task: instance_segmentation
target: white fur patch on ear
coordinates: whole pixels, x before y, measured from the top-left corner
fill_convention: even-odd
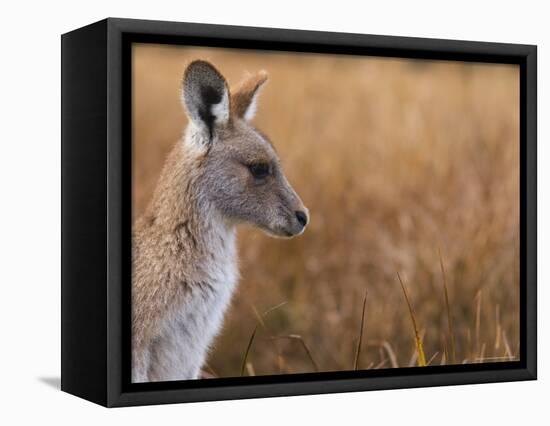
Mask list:
[[[211,110],[212,114],[215,118],[215,124],[225,124],[228,122],[230,114],[229,105],[229,97],[227,92],[225,92],[222,97],[220,102],[211,106]]]
[[[257,101],[259,93],[261,88],[258,88],[255,92],[243,116],[243,117],[246,121],[250,121],[255,117],[257,110]]]

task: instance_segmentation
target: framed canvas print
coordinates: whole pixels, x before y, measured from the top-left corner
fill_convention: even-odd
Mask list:
[[[62,35],[62,390],[106,406],[119,406],[536,379],[536,46],[117,19],[108,19]]]

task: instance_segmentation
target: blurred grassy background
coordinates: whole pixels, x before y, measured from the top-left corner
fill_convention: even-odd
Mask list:
[[[245,352],[261,313],[286,301],[263,318],[248,354],[245,374],[270,374],[314,371],[314,362],[321,371],[353,369],[361,321],[364,292],[368,290],[359,368],[383,368],[417,364],[413,327],[396,272],[400,272],[413,307],[427,360],[432,364],[451,363],[452,355],[439,253],[440,248],[447,281],[457,363],[516,359],[519,355],[519,69],[514,66],[420,61],[379,58],[145,45],[133,46],[133,217],[141,215],[153,191],[165,157],[187,124],[179,97],[179,86],[186,63],[198,58],[208,59],[235,85],[247,71],[267,70],[271,78],[262,92],[255,124],[274,140],[289,180],[310,210],[312,220],[304,235],[292,240],[275,240],[254,229],[242,229],[239,236],[241,281],[221,334],[214,345],[208,364],[211,371],[220,376],[239,376]],[[271,337],[299,335],[303,340]]]

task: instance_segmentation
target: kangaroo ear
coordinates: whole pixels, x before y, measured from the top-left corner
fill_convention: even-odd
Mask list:
[[[235,115],[248,121],[252,119],[256,112],[256,101],[261,88],[267,80],[268,76],[265,71],[260,71],[255,75],[247,77],[232,91],[231,102],[231,110]]]
[[[184,74],[182,85],[183,102],[191,121],[211,138],[216,127],[226,125],[229,119],[229,111],[230,103],[228,86],[226,81],[219,71],[207,61],[197,60],[189,64]]]

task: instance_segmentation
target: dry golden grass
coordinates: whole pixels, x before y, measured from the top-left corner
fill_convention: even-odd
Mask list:
[[[492,361],[517,359],[519,351],[519,70],[512,66],[332,56],[142,45],[134,48],[134,107],[133,114],[134,166],[134,215],[139,215],[149,201],[165,157],[187,124],[179,99],[179,83],[186,63],[199,57],[211,60],[234,85],[248,71],[267,70],[271,77],[261,96],[256,124],[276,143],[288,178],[311,211],[311,223],[303,236],[289,241],[272,239],[253,229],[242,229],[239,234],[241,283],[208,363],[210,371],[219,376],[286,373],[335,370],[419,365],[417,345],[406,300],[396,273],[403,279],[427,364]],[[281,303],[285,304],[258,318],[257,312],[264,312]],[[365,289],[369,292],[363,315]]]

